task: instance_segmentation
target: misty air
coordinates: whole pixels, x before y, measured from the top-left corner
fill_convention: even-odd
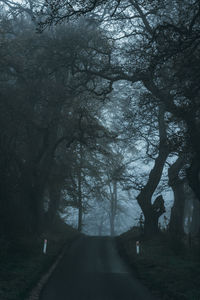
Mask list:
[[[200,2],[196,0],[70,0],[0,0],[0,300],[200,300]]]

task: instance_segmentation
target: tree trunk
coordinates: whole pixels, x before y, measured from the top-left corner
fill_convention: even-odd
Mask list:
[[[101,236],[102,236],[103,226],[104,220],[102,215],[100,223],[98,226],[98,235]]]
[[[191,231],[192,235],[196,236],[197,235],[199,234],[200,226],[200,204],[198,200],[195,196],[192,196],[193,202],[193,211],[192,218]]]
[[[184,212],[185,200],[184,181],[180,179],[179,178],[179,173],[182,168],[184,164],[184,159],[183,157],[179,157],[173,165],[168,169],[169,185],[172,189],[174,194],[174,202],[173,206],[171,210],[171,215],[169,225],[169,230],[172,234],[179,235],[183,235],[184,233]]]
[[[190,166],[187,170],[187,177],[189,184],[195,195],[198,200],[200,201],[200,159],[199,155],[196,155],[193,159]]]
[[[114,222],[114,218],[111,218],[110,221],[110,236],[113,236],[111,237],[115,236],[115,229]]]
[[[144,215],[144,234],[147,236],[151,236],[157,234],[159,231],[158,222],[159,218],[165,211],[164,200],[161,194],[155,200],[153,204],[150,203],[151,198],[150,197],[148,202],[146,197],[141,205],[142,210]]]
[[[24,217],[22,220],[23,225],[24,229],[24,233],[40,234],[42,228],[43,212],[44,214],[43,208],[43,204],[42,200],[43,194],[43,188],[40,183],[35,181],[35,177],[33,175],[33,170],[30,166],[26,166],[26,168],[21,178],[20,192],[19,195],[22,205],[23,208],[24,206]]]
[[[82,230],[82,219],[83,213],[82,202],[82,198],[81,187],[79,190],[78,203],[79,203],[78,216],[78,231],[81,232]]]
[[[173,185],[172,188],[174,195],[174,204],[171,210],[171,215],[169,225],[169,229],[170,233],[177,235],[183,235],[184,233],[184,212],[185,198],[184,193],[185,195],[184,186],[184,182],[180,180],[179,182],[176,182],[176,185]]]
[[[61,188],[60,184],[56,183],[57,182],[51,183],[50,181],[49,190],[49,206],[47,214],[47,218],[48,226],[50,226],[54,225],[57,213],[59,208],[60,202],[61,192]]]
[[[158,226],[158,220],[161,215],[165,212],[164,201],[162,196],[158,196],[153,204],[151,203],[152,197],[160,181],[165,163],[168,156],[170,152],[167,141],[166,129],[165,124],[164,117],[164,113],[165,113],[164,109],[161,105],[159,108],[158,122],[159,124],[159,137],[160,139],[157,158],[155,159],[155,163],[149,175],[148,180],[146,184],[142,189],[137,197],[137,201],[141,208],[145,218],[144,223],[144,233],[147,235],[153,235],[159,231]]]
[[[151,236],[157,234],[159,231],[158,223],[159,217],[159,215],[157,215],[152,212],[148,212],[148,215],[147,213],[145,217],[144,228],[144,234],[147,236]]]
[[[187,177],[189,184],[196,196],[200,202],[200,142],[199,135],[200,137],[199,125],[196,118],[196,112],[195,105],[193,110],[186,111],[176,106],[174,102],[173,96],[168,91],[159,89],[154,82],[152,78],[149,77],[148,80],[146,77],[143,81],[144,86],[156,97],[161,101],[164,102],[167,111],[170,112],[179,119],[185,121],[187,128],[187,132],[188,138],[187,142],[188,144],[188,148],[193,150],[194,154],[191,165],[187,171]]]
[[[117,211],[117,183],[115,179],[113,182],[113,191],[111,191],[111,204],[110,221],[110,234],[111,236],[115,236],[115,219]]]
[[[82,222],[83,212],[82,195],[82,170],[83,156],[83,152],[82,145],[80,142],[80,162],[78,170],[78,231],[81,232],[82,230]]]
[[[44,208],[43,204],[44,204],[43,200],[44,192],[44,186],[38,185],[40,186],[35,186],[33,190],[32,188],[32,191],[31,196],[30,194],[33,210],[33,232],[39,235],[40,235],[44,228]]]

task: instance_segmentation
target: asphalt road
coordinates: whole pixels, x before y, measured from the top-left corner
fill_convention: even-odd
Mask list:
[[[155,300],[148,291],[138,280],[133,277],[128,268],[119,256],[115,247],[113,240],[109,238],[91,237],[82,237],[76,241],[68,251],[60,262],[42,291],[40,300]]]

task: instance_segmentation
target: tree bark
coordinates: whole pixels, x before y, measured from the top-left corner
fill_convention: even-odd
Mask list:
[[[80,144],[80,152],[79,150],[80,157],[80,161],[78,169],[78,231],[81,232],[82,230],[82,222],[83,212],[82,195],[82,171],[83,155],[83,150],[81,142]]]
[[[144,233],[147,236],[151,236],[158,233],[159,231],[158,223],[159,215],[154,214],[154,213],[152,210],[147,212],[145,216]]]
[[[200,234],[200,204],[198,200],[195,196],[192,197],[193,201],[193,211],[192,218],[191,231],[192,235],[194,235],[195,236]]]
[[[187,170],[187,178],[190,186],[198,200],[200,201],[200,157],[197,155],[195,155],[192,160],[190,167]]]
[[[53,226],[55,222],[56,217],[59,207],[60,203],[61,191],[61,187],[59,183],[54,182],[50,182],[49,189],[49,205],[47,215],[47,220],[48,226]]]
[[[169,185],[172,189],[174,194],[174,202],[173,206],[171,210],[171,215],[169,225],[169,229],[170,233],[177,235],[183,235],[184,233],[184,216],[185,196],[184,185],[184,181],[179,178],[179,173],[182,168],[184,164],[184,158],[180,156],[172,166],[168,169]]]
[[[142,189],[137,197],[138,203],[140,206],[144,215],[145,220],[144,221],[144,233],[147,235],[153,235],[159,231],[158,226],[158,220],[161,215],[165,212],[164,203],[162,196],[157,197],[154,203],[151,203],[152,197],[160,181],[165,163],[167,158],[170,151],[168,146],[167,139],[164,117],[165,112],[163,106],[160,106],[159,109],[158,124],[159,122],[159,134],[160,140],[158,150],[158,155],[156,159],[155,158],[155,163],[153,168],[150,173],[148,180],[146,184]]]
[[[115,179],[113,182],[113,192],[111,188],[111,203],[110,220],[110,234],[111,236],[115,236],[115,220],[117,209],[117,182]]]
[[[187,111],[182,108],[177,106],[174,102],[174,98],[169,91],[163,91],[157,87],[150,76],[147,78],[143,79],[143,83],[146,88],[158,99],[164,103],[166,110],[172,114],[179,119],[184,121],[187,127],[188,139],[187,141],[189,150],[192,145],[193,155],[191,165],[187,171],[187,178],[190,186],[194,192],[200,202],[200,142],[199,135],[200,137],[199,125],[196,121],[196,114],[195,107],[193,110]]]

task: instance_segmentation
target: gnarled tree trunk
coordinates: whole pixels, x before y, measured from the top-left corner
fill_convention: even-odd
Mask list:
[[[159,122],[159,136],[160,138],[157,158],[155,159],[155,163],[149,175],[148,180],[146,184],[142,189],[137,197],[138,203],[140,206],[144,215],[145,220],[144,221],[144,233],[147,235],[153,235],[159,231],[158,226],[158,220],[161,215],[165,212],[164,203],[162,196],[157,197],[154,203],[151,203],[152,197],[160,181],[165,163],[167,158],[170,151],[167,143],[166,126],[165,128],[164,114],[165,112],[163,106],[160,106],[159,109],[158,124]]]

